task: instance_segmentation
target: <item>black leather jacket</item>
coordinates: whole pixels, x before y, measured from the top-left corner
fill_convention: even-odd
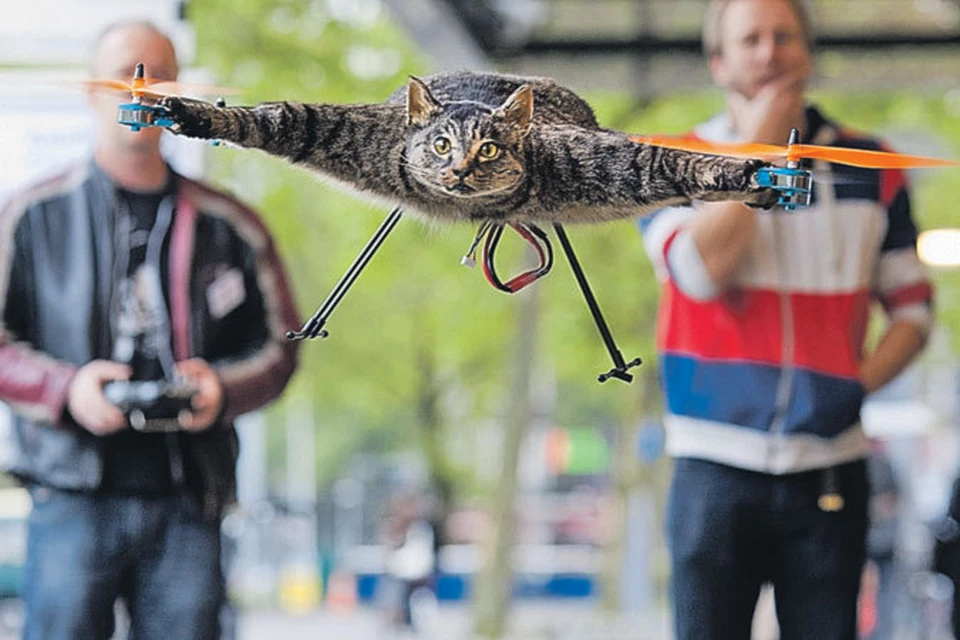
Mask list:
[[[113,340],[107,316],[111,292],[114,238],[114,184],[91,160],[13,196],[0,211],[0,399],[10,404],[15,414],[11,442],[3,443],[5,470],[25,481],[61,489],[88,491],[98,488],[104,468],[97,438],[74,423],[65,409],[67,388],[76,369],[94,359],[110,359]],[[220,423],[201,433],[188,435],[185,453],[200,471],[205,514],[215,518],[235,496],[235,466],[238,450],[232,418],[268,403],[280,394],[296,367],[296,346],[283,335],[300,324],[282,267],[267,231],[254,213],[234,199],[175,173],[176,213],[165,244],[166,290],[175,359],[202,357],[214,367],[224,385],[225,407]]]

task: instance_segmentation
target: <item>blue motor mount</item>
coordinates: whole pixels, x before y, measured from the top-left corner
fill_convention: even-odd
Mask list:
[[[132,131],[137,132],[144,128],[156,126],[168,128],[176,124],[170,116],[169,110],[161,106],[149,106],[134,102],[118,105],[117,123],[130,127]],[[210,140],[211,146],[220,146],[220,140]],[[225,106],[221,98],[216,106]]]
[[[779,192],[779,199],[777,204],[789,211],[793,211],[800,207],[809,206],[811,199],[813,179],[811,171],[790,167],[765,167],[758,170],[756,176],[757,184],[761,187],[771,188]]]
[[[136,103],[119,104],[117,122],[130,127],[132,131],[138,131],[143,128],[152,126],[169,127],[174,124],[167,109],[159,106],[150,106]]]

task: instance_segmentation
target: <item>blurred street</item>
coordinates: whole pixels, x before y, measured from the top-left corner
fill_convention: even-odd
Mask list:
[[[240,616],[237,640],[271,640],[281,637],[287,640],[293,640],[322,637],[349,640],[412,639],[465,640],[471,637],[469,609],[462,605],[441,607],[428,629],[419,635],[389,630],[378,617],[375,610],[362,608],[349,613],[333,613],[322,610],[300,616],[280,612],[255,611]],[[547,603],[522,602],[515,607],[511,629],[504,640],[666,640],[670,637],[666,613],[631,617],[605,618],[595,611],[594,603],[554,601]]]
[[[364,607],[342,612],[319,609],[304,614],[294,614],[281,610],[256,609],[240,613],[235,631],[224,628],[223,640],[295,640],[321,638],[332,638],[338,640],[463,640],[472,639],[470,609],[463,605],[446,605],[435,611],[420,634],[388,628],[375,609]],[[503,640],[666,640],[670,637],[666,612],[641,616],[604,617],[596,611],[593,602],[554,601],[547,602],[522,602],[515,606],[510,629]],[[0,640],[16,640],[20,634],[0,624]]]

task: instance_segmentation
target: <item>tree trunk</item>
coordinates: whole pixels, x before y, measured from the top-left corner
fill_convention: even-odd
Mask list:
[[[417,394],[417,420],[421,436],[422,449],[427,466],[429,486],[433,491],[436,502],[433,516],[439,524],[445,523],[452,508],[454,493],[454,483],[450,470],[451,466],[446,454],[443,436],[443,422],[439,404],[441,389],[436,373],[435,353],[433,349],[433,343],[419,338],[416,343],[416,354],[418,379]],[[441,537],[445,533],[441,528]]]
[[[503,426],[504,431],[502,455],[502,467],[490,511],[492,525],[490,536],[484,543],[483,563],[477,578],[474,602],[476,635],[483,638],[495,639],[503,636],[509,611],[513,583],[512,556],[516,521],[514,508],[517,491],[517,475],[520,451],[532,414],[530,390],[539,311],[539,290],[535,287],[519,300],[519,316],[506,415]]]
[[[636,443],[637,429],[643,417],[652,415],[658,387],[655,365],[645,364],[636,379],[639,388],[621,416],[615,438],[607,499],[607,539],[602,551],[599,580],[601,609],[609,613],[623,612],[623,598],[622,589],[626,556],[627,514],[631,495],[640,484],[651,484],[639,463]]]

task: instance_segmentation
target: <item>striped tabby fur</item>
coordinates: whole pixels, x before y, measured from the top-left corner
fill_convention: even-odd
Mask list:
[[[254,107],[218,107],[204,102],[168,97],[160,102],[171,111],[176,133],[192,137],[223,140],[281,157],[343,183],[367,195],[411,208],[437,220],[466,221],[485,219],[594,223],[639,216],[666,205],[687,203],[691,200],[740,200],[764,206],[774,203],[775,193],[755,187],[753,176],[763,162],[690,153],[635,143],[624,133],[600,128],[588,103],[550,79],[487,73],[458,72],[414,79],[381,104],[305,104],[293,102],[264,103]]]

